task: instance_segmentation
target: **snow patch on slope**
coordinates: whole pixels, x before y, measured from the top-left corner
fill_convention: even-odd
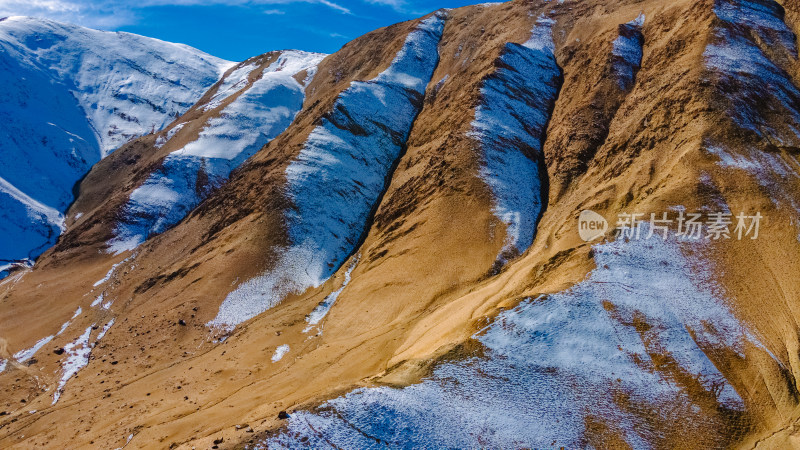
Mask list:
[[[82,313],[82,308],[78,307],[71,319],[64,323],[55,335],[47,336],[39,340],[30,348],[21,350],[14,354],[13,357],[17,362],[22,363],[29,360],[42,348],[53,340],[56,336],[60,336],[68,327],[73,319],[74,319]],[[6,364],[6,360],[0,360],[2,363],[2,368],[0,368],[1,373],[4,369]]]
[[[57,403],[64,391],[66,384],[69,380],[89,363],[92,349],[107,333],[114,323],[116,319],[112,318],[100,331],[93,342],[91,342],[91,333],[95,325],[90,325],[83,334],[78,337],[72,342],[64,346],[64,351],[65,359],[62,363],[62,370],[60,379],[57,387],[54,393],[53,405]]]
[[[255,62],[249,64],[243,65],[237,68],[228,75],[224,77],[208,104],[203,106],[203,111],[208,111],[218,107],[229,97],[247,86],[250,73],[254,70],[258,68],[258,64]]]
[[[113,325],[116,319],[112,318],[101,330],[96,339],[98,341],[102,339]]]
[[[304,333],[308,333],[321,322],[331,309],[338,298],[338,297],[351,281],[351,276],[352,272],[357,265],[360,256],[356,256],[349,266],[344,275],[344,279],[341,286],[336,290],[329,294],[306,318],[307,326],[303,331]]]
[[[102,291],[99,296],[89,305],[92,307],[96,307],[100,305],[104,300],[104,295],[105,295]]]
[[[121,221],[115,228],[116,237],[109,242],[108,250],[116,254],[135,248],[151,236],[162,232],[179,222],[214,190],[227,181],[229,173],[287,128],[301,108],[304,100],[304,87],[294,79],[294,75],[317,65],[326,55],[297,51],[285,51],[264,71],[260,78],[247,87],[247,77],[254,68],[251,64],[235,70],[225,79],[211,103],[219,102],[233,94],[232,89],[245,90],[237,98],[223,109],[218,117],[211,118],[196,140],[167,156],[160,167],[138,188],[132,192]]]
[[[797,131],[800,127],[800,92],[793,82],[790,75],[768,56],[768,52],[781,55],[793,61],[798,56],[795,35],[783,20],[782,7],[772,0],[755,1],[741,0],[717,0],[713,9],[719,21],[714,38],[707,46],[704,52],[707,67],[711,73],[720,77],[718,88],[724,101],[728,102],[727,112],[738,126],[760,137],[782,145],[799,145]],[[787,124],[787,129],[780,130],[781,124]]]
[[[445,14],[440,12],[421,22],[408,36],[390,66],[373,80],[353,82],[337,99],[332,110],[311,133],[299,155],[287,168],[288,194],[294,206],[286,215],[291,246],[284,250],[275,267],[268,273],[244,283],[227,297],[221,306],[219,316],[208,325],[229,328],[256,316],[281,301],[286,294],[318,286],[334,274],[354,250],[363,232],[372,210],[384,190],[386,181],[407,140],[414,120],[422,107],[424,92],[438,62],[438,45],[444,26]]]
[[[625,24],[620,25],[618,38],[613,41],[612,48],[612,66],[617,78],[620,89],[627,90],[633,86],[636,74],[640,68],[643,55],[643,51],[644,37],[642,33],[642,27],[644,24],[645,16],[642,14],[635,19]]]
[[[157,137],[155,144],[154,144],[156,148],[161,148],[179,132],[187,123],[179,123],[174,126],[167,131],[166,135],[162,134]]]
[[[72,342],[64,346],[64,352],[66,359],[62,365],[62,374],[55,392],[52,404],[57,403],[68,380],[85,366],[88,364],[91,351],[91,346],[89,342],[92,326],[89,326],[82,335]]]
[[[128,261],[133,257],[130,256],[117,263],[113,265],[104,277],[93,284],[93,287],[97,287],[109,281],[118,267],[122,265]]]
[[[309,270],[318,267],[316,256],[312,248],[303,246],[294,246],[279,250],[279,258],[272,270],[266,274],[252,279],[240,284],[236,290],[227,296],[214,320],[209,322],[209,326],[225,329],[231,329],[236,325],[250,319],[275,306],[288,294],[304,290],[309,286],[321,285],[320,274]]]
[[[559,88],[561,72],[556,63],[551,29],[555,21],[540,16],[529,40],[523,45],[508,43],[500,56],[501,68],[487,79],[481,89],[481,104],[477,107],[470,135],[480,144],[482,161],[480,175],[490,188],[494,197],[493,213],[506,225],[506,242],[497,260],[501,263],[525,251],[533,243],[538,218],[542,210],[542,191],[539,162],[543,137]]]
[[[293,448],[297,446],[355,448],[413,447],[418,448],[585,448],[586,418],[599,417],[634,449],[666,446],[662,432],[651,427],[653,423],[673,424],[676,419],[700,421],[705,417],[674,374],[681,371],[696,380],[721,409],[741,410],[742,400],[700,347],[725,347],[739,353],[749,335],[720,298],[701,261],[689,261],[675,242],[658,240],[617,242],[595,246],[597,268],[584,281],[559,294],[525,301],[517,308],[504,312],[476,338],[486,347],[485,356],[440,364],[431,377],[407,388],[362,388],[326,403],[315,412],[294,412],[282,432],[253,448]],[[650,354],[674,358],[674,364],[658,365]],[[615,400],[618,395],[627,400],[621,403]]]
[[[271,359],[272,362],[275,363],[281,360],[290,350],[290,346],[288,345],[282,345],[278,347],[277,348],[274,354]]]
[[[39,350],[51,341],[56,336],[48,336],[41,339],[34,344],[31,348],[22,350],[18,352],[13,355],[14,359],[21,363],[26,361],[33,357]]]

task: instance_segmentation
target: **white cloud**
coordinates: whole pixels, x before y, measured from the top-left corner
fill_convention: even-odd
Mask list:
[[[95,28],[106,29],[111,29],[135,22],[137,18],[131,9],[124,6],[116,8],[111,3],[104,1],[95,2],[79,0],[0,0],[0,17],[15,15],[21,15],[47,18],[63,22],[79,24]]]
[[[95,28],[112,30],[123,26],[137,23],[140,19],[138,12],[147,7],[162,6],[252,6],[284,5],[300,3],[315,4],[329,8],[344,14],[352,14],[349,9],[331,0],[143,0],[0,0],[0,17],[18,15],[40,17]],[[264,14],[281,14],[286,13],[278,9],[266,9]],[[382,1],[396,1],[394,0],[378,0]]]
[[[337,10],[345,14],[351,14],[351,12],[349,9],[327,0],[318,0],[319,3],[329,7]]]
[[[418,14],[415,12],[409,11],[408,5],[405,0],[363,0],[367,3],[375,5],[388,6],[399,12],[405,13],[409,13]]]

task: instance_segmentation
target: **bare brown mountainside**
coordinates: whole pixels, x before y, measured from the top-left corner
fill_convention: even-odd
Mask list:
[[[129,448],[404,447],[787,448],[799,445],[800,287],[795,277],[800,269],[800,70],[796,34],[800,28],[800,5],[786,0],[534,0],[480,5],[438,12],[363,35],[322,60],[307,60],[291,75],[303,89],[302,108],[286,128],[218,183],[206,165],[191,174],[197,199],[180,217],[127,246],[115,247],[137,223],[163,213],[129,206],[156,173],[167,173],[169,155],[187,149],[216,120],[234,120],[223,111],[270,70],[280,72],[280,51],[258,56],[227,71],[251,67],[230,96],[209,107],[227,85],[225,78],[165,131],[132,141],[95,166],[82,183],[62,238],[29,269],[15,272],[0,282],[0,358],[8,362],[0,376],[0,448]],[[761,214],[759,238],[679,240],[615,238],[613,228],[620,213],[694,213]],[[588,244],[578,236],[578,217],[582,210],[593,210],[612,222],[603,239]]]

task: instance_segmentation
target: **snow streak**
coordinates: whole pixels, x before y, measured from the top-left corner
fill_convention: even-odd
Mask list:
[[[540,16],[529,41],[521,45],[508,43],[500,57],[500,69],[486,80],[481,90],[481,103],[476,110],[470,134],[480,144],[482,160],[480,175],[492,191],[494,198],[493,212],[506,226],[506,242],[498,258],[501,263],[525,251],[532,244],[538,219],[542,211],[543,188],[540,179],[540,160],[544,135],[559,89],[561,73],[555,59],[551,28],[555,21]]]
[[[354,250],[364,232],[371,212],[385,188],[386,181],[403,150],[414,120],[422,107],[424,94],[438,61],[438,45],[444,27],[445,13],[440,12],[421,22],[408,36],[403,46],[387,69],[371,81],[357,81],[339,95],[331,111],[311,133],[299,155],[287,168],[288,194],[294,207],[286,214],[291,244],[283,250],[275,266],[269,273],[245,282],[227,297],[221,306],[219,314],[209,325],[227,329],[256,316],[279,302],[290,292],[301,292],[310,287],[320,285],[337,271]]]
[[[619,26],[619,36],[614,41],[612,45],[612,64],[613,70],[617,78],[620,89],[624,90],[628,90],[632,87],[635,80],[635,76],[641,66],[643,54],[644,37],[642,33],[642,27],[644,24],[645,16],[641,15],[634,20]]]

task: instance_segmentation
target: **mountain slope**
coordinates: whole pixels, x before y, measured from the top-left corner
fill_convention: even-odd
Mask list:
[[[0,234],[0,261],[9,262],[35,258],[53,244],[64,227],[63,213],[74,199],[73,187],[96,162],[133,138],[159,130],[183,113],[217,80],[231,64],[189,47],[125,33],[102,32],[33,18],[11,17],[0,22],[0,62],[4,88],[0,105],[0,134],[3,140],[3,153],[0,159],[0,197],[3,207]]]
[[[796,117],[799,67],[794,31],[800,27],[796,5],[769,0],[589,1],[490,3],[440,12],[368,33],[312,65],[317,71],[303,89],[302,107],[288,126],[224,177],[228,180],[185,203],[173,219],[170,208],[152,208],[130,220],[130,195],[150,180],[200,180],[205,170],[163,171],[169,155],[192,144],[225,110],[226,93],[255,83],[260,68],[270,67],[282,53],[266,54],[237,66],[169,129],[133,141],[96,165],[83,181],[62,239],[32,267],[0,282],[0,357],[4,361],[0,402],[10,414],[0,417],[0,445],[6,447],[280,448],[313,447],[520,447],[669,448],[788,447],[797,437],[800,310],[797,306],[800,251],[796,199],[800,186]],[[648,224],[618,235],[613,228],[620,214],[684,217],[695,212],[763,215],[759,239],[715,239],[704,221],[699,240],[678,232],[676,220],[666,232]],[[133,251],[108,252],[120,224],[157,224],[163,210],[165,227],[142,234]],[[585,243],[578,234],[578,216],[589,208],[609,220],[611,228],[597,242]]]
[[[271,63],[245,62],[224,78],[207,104],[197,105],[205,111],[218,110],[218,117],[211,118],[197,135],[197,139],[180,148],[175,149],[163,160],[159,169],[131,194],[115,230],[115,236],[109,243],[110,251],[119,253],[133,249],[152,235],[162,232],[179,221],[211,193],[226,181],[230,173],[264,145],[287,128],[303,104],[305,86],[312,78],[316,66],[325,55],[292,51],[266,57]],[[187,124],[183,122],[172,126],[165,136],[161,136],[155,145],[160,148],[175,140],[188,139],[179,132]],[[295,79],[301,72],[305,78]]]

